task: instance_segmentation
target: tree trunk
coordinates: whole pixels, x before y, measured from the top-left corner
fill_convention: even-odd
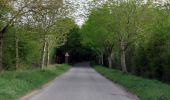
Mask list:
[[[47,59],[46,66],[48,66],[50,62],[50,54],[49,47],[49,43],[47,43]]]
[[[4,35],[8,28],[10,24],[8,24],[3,28],[2,29],[0,32],[0,72],[3,68],[3,45],[4,39]]]
[[[99,59],[97,55],[95,57],[95,63],[98,64],[99,64]]]
[[[102,53],[101,58],[101,64],[104,65],[104,58]]]
[[[103,58],[103,54],[102,54],[98,56],[98,64],[103,65],[104,63]]]
[[[102,54],[100,55],[99,56],[99,64],[103,65],[103,54]]]
[[[98,63],[100,66],[100,57],[98,57]]]
[[[0,38],[0,72],[3,68],[3,38]]]
[[[112,55],[111,53],[108,57],[109,68],[111,69],[112,67]]]
[[[16,71],[19,67],[19,43],[18,45],[19,41],[18,37],[15,38],[15,43],[16,55]]]
[[[100,66],[101,62],[101,58],[99,54],[98,59],[98,63]]]
[[[45,37],[44,42],[42,51],[41,64],[41,69],[44,69],[45,63],[46,53],[47,45],[47,41]]]
[[[122,50],[121,53],[121,62],[122,70],[123,72],[127,72],[126,61],[126,55],[124,50]]]
[[[125,45],[123,41],[121,44],[121,61],[122,71],[126,73],[127,72],[126,59],[126,54]]]
[[[65,64],[68,64],[69,63],[69,59],[68,56],[65,56]]]

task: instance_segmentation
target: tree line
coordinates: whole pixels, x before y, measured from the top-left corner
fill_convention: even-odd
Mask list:
[[[98,64],[107,64],[111,68],[116,68],[121,69],[124,73],[128,72],[145,77],[154,78],[164,81],[170,81],[170,39],[170,2],[167,0],[163,1],[147,0],[149,1],[143,0],[108,0],[102,4],[96,1],[93,2],[101,5],[97,7],[91,7],[91,12],[88,17],[86,23],[82,26],[81,31],[82,40],[81,43],[85,46],[89,47],[95,53],[97,60]]]
[[[39,68],[44,69],[51,61],[57,50],[61,50],[63,52],[69,52],[73,61],[77,59],[82,61],[84,56],[88,60],[93,60],[94,57],[97,63],[103,65],[107,65],[111,68],[121,69],[124,73],[128,72],[145,77],[154,78],[164,81],[170,81],[170,32],[170,4],[169,0],[160,1],[150,0],[108,0],[104,1],[100,0],[93,0],[86,9],[90,9],[84,25],[80,28],[76,25],[72,17],[73,14],[77,8],[72,5],[69,1],[65,0],[0,0],[0,70],[15,70],[39,67]]]
[[[75,22],[71,16],[74,11],[73,12],[74,8],[71,5],[69,1],[65,0],[10,0],[0,0],[0,70],[16,70],[24,68],[30,68],[30,66],[38,66],[43,69],[44,68],[50,63],[50,58],[53,51],[54,53],[54,48],[57,48],[63,45],[66,41],[66,37],[70,29],[71,29],[75,26]]]

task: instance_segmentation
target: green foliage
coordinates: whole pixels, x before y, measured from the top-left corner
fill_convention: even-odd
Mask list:
[[[39,41],[36,40],[32,38],[33,34],[30,32],[26,32],[28,31],[23,28],[18,29],[16,28],[10,28],[5,36],[5,40],[4,43],[5,47],[4,48],[4,57],[5,55],[4,62],[4,69],[13,70],[17,68],[15,68],[16,58],[16,49],[15,45],[16,39],[15,41],[16,36],[16,34],[19,40],[18,45],[19,53],[19,57],[20,69],[28,69],[31,66],[37,66],[39,62],[40,58],[40,49],[41,45],[39,45]],[[30,66],[28,68],[26,66]],[[25,68],[24,67],[25,65]]]
[[[83,37],[81,35],[81,31],[79,27],[75,25],[76,26],[72,29],[70,31],[67,36],[67,40],[65,44],[66,45],[61,46],[60,48],[56,48],[56,53],[57,51],[58,56],[65,55],[66,52],[68,52],[70,56],[69,59],[70,57],[70,62],[74,63],[75,62],[84,60],[88,60],[93,59],[89,57],[92,57],[93,53],[90,49],[90,48],[87,47],[81,44],[82,39]],[[63,57],[65,56],[61,56]]]
[[[55,78],[55,77],[60,75],[69,69],[69,66],[67,65],[56,65],[53,67],[51,67],[47,69],[43,70],[33,69],[35,70],[15,71],[6,71],[0,74],[0,99],[3,100],[16,100],[18,99],[22,96],[35,89],[39,88],[46,83]]]
[[[169,39],[170,37],[169,31],[170,27],[169,20],[170,16],[166,14],[168,13],[167,12],[161,11],[157,11],[157,15],[156,20],[153,24],[148,31],[147,37],[143,37],[143,39],[138,40],[138,42],[136,46],[135,47],[134,45],[135,49],[130,51],[131,52],[135,52],[133,57],[132,58],[134,63],[129,66],[135,66],[136,68],[136,73],[146,77],[155,78],[160,79],[158,80],[169,81],[170,79],[168,72],[169,73],[170,73],[169,69],[170,69],[169,65],[170,65],[169,61],[170,55],[169,49],[170,43]],[[144,73],[146,74],[143,74]]]
[[[75,27],[76,26],[74,21],[70,18],[63,18],[65,19],[61,19],[56,23],[57,24],[52,27],[51,28],[50,32],[48,32],[52,34],[52,37],[56,38],[54,40],[51,40],[50,45],[52,44],[51,42],[53,41],[54,42],[53,45],[55,45],[52,47],[57,47],[57,48],[64,45],[65,44],[67,40],[67,36],[69,35],[69,31]]]
[[[43,60],[44,64],[43,65],[48,62],[50,62],[48,58],[49,58],[51,51],[52,53],[55,47],[59,47],[65,44],[67,35],[69,31],[69,30],[73,28],[75,24],[74,20],[69,16],[72,11],[71,7],[72,8],[69,3],[70,2],[63,2],[63,0],[51,1],[52,0],[43,1],[21,0],[23,1],[17,0],[0,0],[0,55],[0,72],[3,68],[5,70],[24,69],[28,69],[36,66],[41,65],[40,62],[42,59],[42,55],[45,55]],[[42,53],[43,49],[45,49],[44,52],[43,51]],[[43,45],[46,44],[45,46]]]
[[[121,69],[120,65],[124,65],[121,62],[122,58],[121,57],[121,53],[122,51],[126,52],[126,57],[123,58],[127,61],[126,62],[128,72],[145,77],[153,79],[156,79],[168,82],[170,81],[170,62],[169,64],[170,58],[170,31],[169,33],[170,27],[170,22],[169,3],[162,5],[156,4],[150,1],[150,2],[143,3],[143,0],[139,1],[131,0],[126,1],[122,0],[113,2],[112,0],[107,2],[99,7],[92,9],[87,21],[82,27],[81,32],[82,39],[81,43],[89,48],[95,52],[95,56],[99,55],[104,54],[104,59],[107,59],[108,54],[112,53],[112,58],[113,64],[115,68]],[[109,62],[105,62],[106,65]]]
[[[142,100],[169,100],[170,98],[169,91],[170,93],[170,86],[168,85],[155,80],[149,80],[134,76],[135,75],[128,74],[124,74],[123,72],[116,70],[111,70],[100,66],[96,66],[95,69],[104,76],[114,82],[120,84],[131,92],[135,94]]]
[[[81,42],[83,45],[88,47],[96,53],[97,55],[104,54],[105,50],[109,48],[113,45],[114,41],[114,35],[112,31],[110,31],[110,28],[114,27],[112,25],[111,15],[107,5],[104,5],[103,8],[97,8],[92,10],[90,15],[86,23],[82,27],[81,33],[82,37],[82,41]]]

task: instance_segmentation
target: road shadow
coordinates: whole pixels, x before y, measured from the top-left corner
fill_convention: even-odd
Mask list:
[[[91,68],[90,63],[91,62],[79,62],[81,63],[77,63],[72,66],[75,68]]]

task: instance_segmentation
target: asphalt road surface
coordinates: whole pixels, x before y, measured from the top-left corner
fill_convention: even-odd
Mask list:
[[[137,100],[137,98],[126,91],[124,89],[108,80],[96,72],[94,69],[90,68],[89,64],[87,63],[79,63],[81,64],[77,64],[66,73],[55,80],[47,86],[34,95],[30,97],[26,100]]]

